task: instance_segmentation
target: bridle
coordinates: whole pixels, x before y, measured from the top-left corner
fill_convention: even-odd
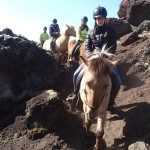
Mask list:
[[[86,103],[85,101],[86,105],[86,112],[87,110],[87,106],[91,108],[91,109],[96,111],[101,105],[105,96],[107,95],[107,91],[108,85],[106,88],[104,95],[103,95],[101,100],[99,104],[96,106],[91,106],[88,104],[88,100],[87,95],[88,94],[86,90],[86,86],[85,84],[85,89],[83,89],[84,92],[86,96]]]
[[[86,83],[85,85],[85,89],[83,89],[86,96],[86,108],[87,110],[87,106],[91,108],[93,110],[97,110],[100,106],[105,96],[107,95],[107,91],[108,85],[107,86],[105,90],[105,91],[104,95],[103,95],[101,100],[98,106],[90,106],[88,103],[87,94],[86,87]],[[94,54],[97,55],[98,55],[99,59],[101,56],[100,52],[99,54]]]

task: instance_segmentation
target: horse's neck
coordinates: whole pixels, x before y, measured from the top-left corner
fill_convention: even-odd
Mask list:
[[[69,40],[69,38],[70,36],[63,34],[59,37],[58,41],[59,39],[59,43],[63,45],[64,43],[65,45],[68,44]]]

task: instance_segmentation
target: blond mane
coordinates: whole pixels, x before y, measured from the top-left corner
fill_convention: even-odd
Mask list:
[[[104,77],[102,76],[106,76],[108,73],[109,75],[112,70],[113,65],[111,61],[106,58],[106,53],[100,52],[96,54],[92,54],[89,58],[87,62],[87,66],[89,71],[92,72],[94,79],[93,77],[93,81],[94,83],[98,83],[102,80],[103,80],[102,78],[101,80],[99,79]]]

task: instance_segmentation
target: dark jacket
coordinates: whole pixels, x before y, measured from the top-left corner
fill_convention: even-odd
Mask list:
[[[56,35],[55,32],[60,32],[60,29],[58,24],[54,25],[55,24],[51,24],[49,30],[50,37],[58,38],[59,36],[60,35]]]
[[[117,47],[116,40],[116,34],[114,28],[111,26],[105,25],[104,23],[104,25],[100,27],[101,26],[95,26],[95,28],[91,30],[88,34],[86,38],[86,42],[85,46],[86,50],[86,54],[88,55],[92,52],[101,51],[103,45],[106,44],[107,44],[107,48],[112,47],[109,50],[110,53],[115,54],[116,50],[116,45]]]

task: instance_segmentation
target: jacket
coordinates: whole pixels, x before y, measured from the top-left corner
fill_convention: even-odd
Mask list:
[[[88,26],[83,27],[85,26],[80,26],[78,29],[78,39],[80,42],[84,42],[86,40],[86,36],[87,36],[89,30]]]
[[[49,39],[49,35],[48,34],[43,32],[43,33],[40,34],[40,41],[47,41],[45,40]]]
[[[54,25],[55,24],[51,24],[49,30],[50,35],[51,37],[58,38],[60,36],[53,33],[57,32],[60,32],[60,29],[58,24]]]
[[[110,53],[115,54],[116,52],[117,43],[115,30],[114,29],[112,26],[109,26],[105,24],[102,26],[95,26],[95,29],[92,29],[88,34],[86,38],[86,42],[85,46],[86,52],[87,57],[91,52],[95,51],[93,52],[101,51],[102,48],[104,44],[106,44],[106,48],[110,48],[109,51]]]

